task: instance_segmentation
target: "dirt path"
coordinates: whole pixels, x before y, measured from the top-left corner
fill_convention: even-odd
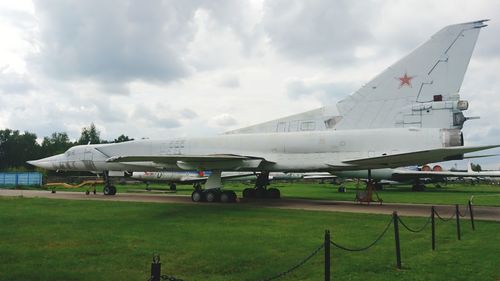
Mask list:
[[[430,215],[431,205],[425,204],[397,204],[391,203],[364,205],[352,202],[323,200],[291,199],[284,198],[279,200],[241,201],[234,206],[240,205],[286,209],[311,210],[324,211],[362,213],[383,214],[392,214],[393,211],[397,211],[399,215],[406,216],[419,216],[426,217]],[[59,191],[53,194],[49,191],[27,190],[8,190],[0,190],[0,196],[21,196],[31,198],[38,197],[56,199],[83,200],[120,201],[139,202],[173,203],[190,204],[209,204],[207,203],[196,203],[192,202],[189,196],[183,195],[150,194],[128,193],[119,193],[114,196],[105,196],[101,194],[95,194],[86,195],[82,192],[65,192]],[[474,218],[481,220],[500,221],[500,207],[490,207],[474,206]],[[436,205],[436,211],[444,218],[451,216],[455,210],[455,206],[441,205]],[[468,216],[468,212],[465,205],[460,205],[460,212]],[[214,205],[220,205],[221,203],[211,204]]]

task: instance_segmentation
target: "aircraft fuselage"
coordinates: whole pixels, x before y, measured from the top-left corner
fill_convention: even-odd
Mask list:
[[[296,172],[319,171],[331,171],[333,166],[341,166],[343,160],[364,158],[395,154],[411,151],[446,147],[458,145],[452,141],[459,132],[428,128],[393,128],[391,129],[382,129],[298,132],[294,133],[277,133],[234,135],[221,135],[210,137],[188,138],[180,138],[161,140],[142,140],[113,144],[82,145],[73,147],[63,154],[29,162],[33,165],[53,170],[90,171],[98,172],[107,170],[126,171],[196,170],[202,170],[277,171]],[[110,158],[120,156],[136,156],[225,155],[251,156],[251,159],[222,161],[213,167],[214,163],[198,161],[195,167],[192,163],[180,161],[173,163],[158,163],[149,161],[128,163],[122,162],[108,162]],[[237,160],[242,163],[236,165]]]

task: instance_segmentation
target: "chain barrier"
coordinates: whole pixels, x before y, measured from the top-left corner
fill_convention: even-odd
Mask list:
[[[313,257],[321,250],[324,248],[324,244],[320,244],[322,245],[320,246],[316,249],[309,255],[304,259],[289,269],[266,279],[262,279],[262,281],[269,281],[277,279],[282,277],[288,274],[297,269],[303,265]]]
[[[405,224],[401,218],[401,217],[398,216],[398,219],[401,224],[409,231],[415,233],[421,232],[422,231],[428,226],[431,221],[431,216],[429,216],[426,222],[421,228],[415,229],[410,228],[407,224]]]
[[[437,211],[435,209],[435,213],[438,218],[442,221],[446,222],[451,220],[455,217],[455,213],[453,213],[451,217],[446,219],[441,217]]]
[[[391,219],[381,234],[371,243],[368,246],[360,248],[349,248],[341,245],[331,240],[330,243],[334,246],[340,249],[347,251],[355,252],[359,251],[363,251],[367,250],[373,246],[378,242],[381,240],[381,239],[385,234],[391,225],[393,221],[392,218]]]
[[[184,281],[183,279],[179,279],[173,276],[165,275],[161,275],[160,278],[160,280],[175,281]],[[148,281],[153,281],[154,279],[153,275]]]
[[[400,222],[402,226],[411,232],[416,233],[423,231],[433,220],[433,216],[432,215],[428,217],[424,225],[417,229],[410,228],[395,212],[393,216],[382,232],[378,235],[376,239],[367,246],[359,248],[349,248],[335,242],[327,236],[325,236],[325,241],[329,240],[329,243],[337,248],[347,251],[354,252],[358,252],[368,250],[380,241],[385,235],[392,224],[394,223],[396,233],[397,231],[397,222]],[[286,270],[266,279],[261,279],[261,281],[269,281],[278,279],[287,275],[304,265],[306,263],[316,255],[324,248],[329,251],[329,247],[328,242],[324,242],[310,254],[293,266]],[[462,214],[457,206],[455,210],[449,218],[443,218],[434,208],[434,214],[442,221],[446,222],[456,218],[457,220],[457,227],[458,239],[460,239],[459,217],[465,217],[468,212],[471,216],[472,224],[473,220],[471,206],[471,201],[469,201],[469,208]],[[159,276],[160,280],[175,281],[184,281],[183,279],[179,279],[173,276],[167,275]],[[154,256],[152,266],[159,263],[159,256]],[[434,249],[434,227],[433,229],[433,251]],[[147,281],[153,281],[154,277],[153,276]],[[326,255],[325,258],[325,264],[329,264],[326,260]],[[471,226],[474,230],[474,225]],[[398,238],[394,238],[398,241]],[[398,265],[399,269],[400,265]]]
[[[179,279],[173,276],[166,275],[162,275],[161,277],[160,275],[161,280],[174,281],[184,281],[183,279]]]
[[[465,212],[462,214],[463,213],[459,210],[458,214],[459,214],[460,217],[466,217],[468,212],[470,211],[466,208]]]

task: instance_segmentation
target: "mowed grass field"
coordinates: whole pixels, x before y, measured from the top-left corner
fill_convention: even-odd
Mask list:
[[[154,252],[161,255],[162,273],[176,276],[185,280],[262,280],[294,265],[322,243],[325,229],[331,229],[334,241],[349,247],[361,247],[373,241],[389,222],[390,216],[378,215],[286,210],[250,207],[238,204],[212,204],[188,205],[100,201],[80,201],[0,197],[0,280],[148,280],[151,259]],[[332,280],[500,280],[500,246],[500,223],[476,221],[477,230],[473,232],[468,221],[462,221],[462,241],[457,241],[454,222],[437,221],[437,251],[431,251],[430,227],[420,233],[411,233],[401,228],[402,270],[396,269],[392,226],[377,245],[365,252],[354,253],[332,248]],[[302,267],[280,280],[321,280],[323,272],[322,252]],[[402,217],[405,222],[415,228],[425,223],[425,218]]]
[[[465,204],[473,197],[473,203],[476,205],[491,206],[500,206],[500,186],[488,184],[475,184],[452,183],[448,184],[441,184],[440,188],[432,184],[428,184],[424,192],[411,192],[411,185],[385,185],[383,190],[378,191],[378,195],[387,203],[416,203],[439,204]],[[276,187],[280,189],[283,197],[329,200],[353,201],[358,190],[362,190],[366,186],[362,183],[358,184],[352,182],[345,183],[346,193],[339,193],[338,190],[339,185],[334,185],[330,183],[306,182],[285,183],[283,182],[273,182],[270,187]],[[146,184],[141,183],[139,184],[116,184],[117,192],[136,192],[141,191],[146,192]],[[238,196],[241,196],[241,191],[245,188],[254,186],[250,183],[247,184],[229,181],[224,184],[224,188],[237,191]],[[193,190],[192,185],[178,185],[176,194],[190,195]],[[150,187],[154,189],[168,191],[168,185],[166,184],[151,184]],[[61,191],[65,190],[82,191],[88,190],[85,187],[76,189],[55,188]],[[102,192],[102,184],[96,188],[98,192]]]

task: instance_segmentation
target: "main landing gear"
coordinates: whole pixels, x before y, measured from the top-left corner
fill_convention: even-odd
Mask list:
[[[414,180],[416,181],[415,182],[412,186],[412,191],[421,192],[421,191],[425,191],[425,186],[418,178]]]
[[[115,195],[116,193],[116,188],[113,184],[112,186],[109,176],[109,172],[108,171],[104,171],[103,175],[104,179],[104,183],[105,183],[103,191],[104,196],[105,195]]]
[[[242,194],[245,199],[257,198],[261,198],[278,199],[281,197],[280,190],[276,188],[266,188],[270,184],[269,179],[269,172],[262,172],[258,174],[254,188],[248,188],[244,189]]]
[[[237,196],[235,192],[228,190],[224,190],[224,191],[219,188],[214,188],[210,189],[201,190],[203,189],[197,189],[192,193],[191,198],[193,202],[207,202],[211,203],[216,202],[227,203],[231,203],[236,202]]]
[[[191,193],[191,198],[193,202],[207,202],[211,203],[214,202],[229,203],[236,202],[237,196],[235,192],[230,190],[222,190],[221,171],[213,171],[211,175],[209,176],[205,185],[205,189],[202,189],[200,184],[195,184],[194,186],[195,190]]]

